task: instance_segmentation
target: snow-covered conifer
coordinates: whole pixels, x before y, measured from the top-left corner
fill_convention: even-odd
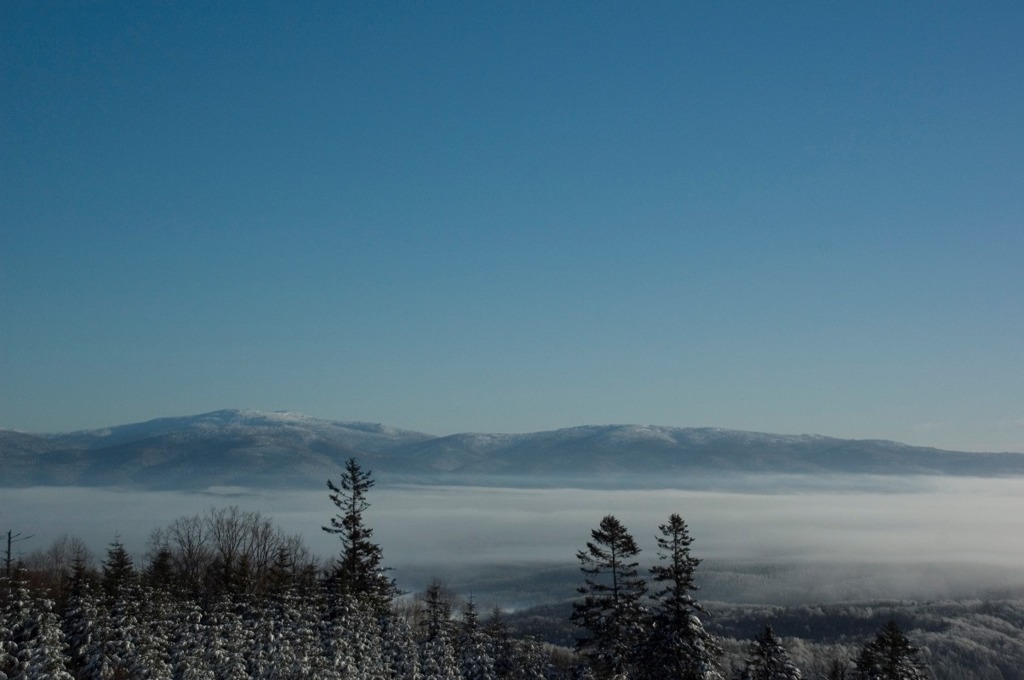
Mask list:
[[[792,662],[780,641],[770,626],[766,626],[764,630],[751,645],[744,667],[740,675],[740,680],[800,680],[801,673]]]
[[[315,680],[328,665],[321,644],[321,637],[317,628],[321,613],[312,597],[302,596],[294,588],[290,588],[270,602],[269,612],[274,624],[279,643],[279,651],[272,664],[282,672],[281,676],[295,679]]]
[[[47,599],[34,597],[28,590],[25,569],[19,565],[12,573],[11,578],[0,584],[0,599],[2,603],[0,618],[3,636],[0,651],[0,673],[12,680],[41,680],[48,677],[57,680],[74,680],[65,667],[67,647],[60,625],[60,619],[52,612],[53,602]]]
[[[381,633],[376,604],[368,598],[356,597],[332,598],[328,614],[323,624],[323,648],[327,666],[343,678],[356,677],[374,680],[391,677],[385,668],[385,664]]]
[[[133,657],[136,677],[152,680],[170,680],[172,675],[172,665],[170,661],[172,631],[177,613],[176,604],[171,600],[169,592],[162,588],[155,589],[148,587],[143,588],[137,585],[132,593],[139,598],[137,615],[140,624],[134,633],[135,652]]]
[[[577,638],[577,648],[607,675],[618,675],[627,671],[643,638],[642,632],[644,613],[641,601],[647,589],[645,581],[638,576],[636,557],[641,551],[624,525],[611,514],[603,518],[598,529],[591,531],[592,540],[577,554],[585,580],[584,585],[577,589],[583,596],[583,600],[573,604],[572,622],[587,631],[588,635]]]
[[[72,570],[69,599],[63,618],[63,629],[68,645],[69,666],[73,674],[81,676],[90,664],[90,654],[95,653],[100,621],[103,615],[98,601],[89,579],[85,575],[84,563],[76,563]]]
[[[895,620],[890,620],[876,636],[873,640],[863,645],[856,660],[856,669],[853,676],[856,680],[926,680],[928,676],[927,669],[917,648],[912,645]]]
[[[460,680],[460,671],[453,644],[447,632],[443,632],[432,638],[428,638],[420,642],[419,667],[420,677],[424,680]]]
[[[514,671],[516,662],[514,645],[509,628],[499,607],[495,606],[484,624],[483,629],[487,637],[489,653],[493,660],[496,673],[500,679],[511,677]]]
[[[0,574],[0,679],[12,678],[20,671],[19,652],[23,642],[25,621],[29,615],[30,605],[27,589],[18,571],[13,571],[11,578]]]
[[[513,641],[512,650],[512,671],[508,678],[512,680],[544,680],[548,675],[549,657],[544,651],[541,644],[531,639],[519,639]]]
[[[692,595],[696,588],[693,574],[701,561],[690,554],[692,541],[686,524],[678,514],[672,514],[667,523],[659,526],[660,534],[657,538],[660,562],[650,568],[652,580],[659,588],[650,595],[654,601],[650,614],[648,628],[636,669],[638,677],[653,680],[669,677],[691,680],[716,680],[723,677],[717,663],[722,652],[714,636],[705,630],[699,616],[705,611]]]
[[[185,604],[180,608],[174,622],[170,648],[170,661],[173,680],[217,680],[205,651],[212,646],[211,626],[203,624],[202,610],[194,604]]]
[[[413,637],[412,629],[406,619],[390,611],[379,619],[379,634],[381,649],[381,658],[382,670],[384,677],[405,680],[421,680],[419,669],[418,649]]]
[[[419,658],[420,673],[423,680],[456,680],[460,674],[453,639],[453,624],[451,618],[451,605],[443,593],[443,587],[440,582],[435,580],[428,587],[424,594],[423,602],[425,607],[424,617],[420,625],[425,635],[419,646],[420,651]]]
[[[257,655],[257,643],[252,618],[247,622],[228,599],[220,599],[212,608],[209,616],[210,620],[208,627],[209,642],[206,649],[206,660],[218,680],[248,680],[255,675],[246,654]]]
[[[494,660],[490,653],[489,640],[479,624],[475,602],[470,598],[463,611],[462,623],[456,643],[462,675],[465,680],[498,680]]]
[[[32,604],[28,619],[24,623],[25,627],[23,644],[19,650],[19,673],[13,676],[11,680],[74,680],[65,665],[67,657],[67,646],[60,627],[60,620],[52,610],[53,602],[47,599],[37,599]]]
[[[86,618],[76,625],[75,630],[81,633],[81,637],[74,642],[73,657],[81,662],[81,668],[76,675],[83,680],[108,680],[113,677],[118,666],[118,660],[114,653],[114,640],[115,632],[112,627],[109,613],[102,603],[87,610]],[[77,644],[80,639],[81,645]]]
[[[13,639],[13,632],[7,623],[4,616],[0,616],[0,680],[8,680],[10,674],[16,670],[17,661],[16,654],[17,649]]]

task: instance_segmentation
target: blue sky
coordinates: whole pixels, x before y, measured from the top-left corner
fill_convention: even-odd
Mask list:
[[[225,408],[292,410],[334,419],[382,422],[439,434],[466,431],[523,432],[571,425],[627,422],[889,439],[947,448],[1024,451],[1024,48],[1024,7],[1018,3],[510,3],[5,3],[0,4],[0,427],[57,432]]]

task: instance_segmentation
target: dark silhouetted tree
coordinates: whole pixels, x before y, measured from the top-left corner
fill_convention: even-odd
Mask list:
[[[648,630],[637,667],[639,677],[654,680],[670,677],[685,680],[711,680],[723,677],[717,663],[722,652],[714,636],[705,630],[698,615],[706,611],[691,595],[695,589],[694,572],[700,561],[689,553],[692,541],[686,524],[678,514],[672,514],[667,523],[659,526],[660,534],[657,538],[659,563],[650,568],[652,580],[657,588],[651,595],[654,602],[649,619]]]
[[[102,571],[101,586],[109,602],[114,602],[128,590],[133,589],[137,584],[137,575],[132,558],[118,538],[109,546],[106,559],[102,565]]]
[[[583,596],[583,600],[574,603],[571,619],[574,624],[586,630],[589,634],[577,639],[577,649],[589,659],[600,675],[617,676],[626,672],[641,642],[644,612],[641,601],[646,593],[646,583],[638,574],[638,562],[634,561],[640,551],[635,541],[623,524],[611,514],[601,520],[599,527],[591,532],[592,540],[587,542],[586,549],[577,552],[581,571],[585,574],[584,585],[577,589]]]
[[[890,620],[876,636],[873,640],[865,644],[861,649],[856,661],[856,669],[851,676],[857,680],[924,680],[928,678],[927,668],[920,656],[919,650],[912,645],[895,620]]]
[[[330,526],[323,526],[324,531],[338,535],[342,545],[341,553],[331,575],[332,587],[340,594],[368,597],[384,610],[397,593],[394,581],[386,576],[382,563],[382,549],[372,540],[373,530],[364,523],[363,514],[368,507],[367,494],[375,484],[371,473],[363,471],[354,457],[347,461],[339,486],[327,480],[331,500],[340,512],[330,520]]]

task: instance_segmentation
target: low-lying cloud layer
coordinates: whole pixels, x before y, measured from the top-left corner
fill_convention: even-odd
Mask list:
[[[690,526],[694,554],[706,560],[816,565],[821,564],[929,564],[949,574],[972,566],[1019,571],[1024,562],[1024,479],[911,478],[875,480],[835,478],[795,482],[793,478],[757,478],[757,483],[740,481],[727,491],[612,490],[405,486],[375,488],[365,517],[400,579],[403,567],[413,570],[456,568],[502,564],[576,564],[575,552],[583,547],[603,515],[614,514],[629,528],[649,559],[653,560],[657,527],[672,513],[680,513]],[[337,552],[337,539],[320,531],[335,511],[325,492],[212,489],[205,493],[141,492],[111,489],[37,487],[29,489],[5,489],[0,504],[0,528],[35,536],[17,546],[24,552],[45,548],[51,540],[65,533],[80,537],[101,557],[107,545],[118,536],[133,552],[143,553],[150,531],[179,517],[229,505],[262,512],[289,533],[301,533],[314,551],[326,557]]]

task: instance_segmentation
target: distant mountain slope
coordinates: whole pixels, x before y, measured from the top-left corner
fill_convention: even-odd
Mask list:
[[[59,484],[140,486],[148,488],[187,488],[217,485],[307,486],[315,480],[322,485],[327,477],[336,474],[343,461],[353,456],[372,460],[375,452],[385,451],[396,446],[435,438],[429,435],[372,424],[321,420],[294,413],[225,410],[188,417],[164,418],[100,430],[54,435],[34,435],[0,430],[0,487]]]
[[[526,434],[459,434],[441,437],[374,424],[328,421],[293,413],[225,410],[189,417],[165,418],[100,430],[54,435],[37,435],[0,430],[0,486],[61,485],[126,485],[147,488],[198,488],[224,485],[317,487],[337,473],[344,460],[355,455],[383,481],[506,483],[572,478],[609,482],[652,476],[665,485],[692,473],[748,473],[912,475],[916,474],[992,476],[1024,474],[1024,454],[950,452],[877,440],[846,440],[814,435],[779,435],[706,428],[680,428],[630,425],[586,426]]]

